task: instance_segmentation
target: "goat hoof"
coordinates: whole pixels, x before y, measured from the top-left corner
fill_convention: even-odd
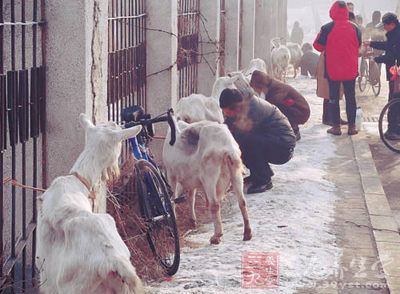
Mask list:
[[[210,239],[210,244],[217,245],[221,242],[221,237],[219,236],[212,236]]]
[[[252,239],[252,235],[251,231],[249,232],[244,233],[243,240],[244,241],[248,241]]]
[[[243,241],[246,241],[251,240],[252,236],[252,232],[251,228],[245,228],[243,237]]]

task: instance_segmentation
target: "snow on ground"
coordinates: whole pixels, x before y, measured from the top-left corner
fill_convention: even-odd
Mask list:
[[[321,125],[322,99],[315,96],[316,81],[301,77],[289,82],[307,97],[312,109],[310,121],[301,128],[302,139],[296,147],[294,158],[287,164],[280,166],[274,166],[273,189],[264,193],[247,196],[249,215],[253,231],[253,240],[246,242],[242,241],[243,229],[242,219],[236,200],[231,196],[225,201],[223,210],[224,236],[221,245],[209,245],[208,241],[213,232],[212,224],[203,225],[187,238],[197,244],[196,248],[182,248],[181,263],[179,271],[171,280],[147,286],[148,293],[266,293],[266,290],[245,289],[241,287],[242,273],[241,255],[246,252],[268,252],[280,254],[279,285],[276,289],[269,289],[268,293],[294,293],[296,288],[302,288],[311,285],[312,281],[318,281],[334,274],[338,266],[341,250],[335,246],[335,235],[330,225],[333,221],[334,214],[335,188],[334,184],[324,179],[329,161],[335,156],[335,146],[331,137],[326,135],[326,127]]]

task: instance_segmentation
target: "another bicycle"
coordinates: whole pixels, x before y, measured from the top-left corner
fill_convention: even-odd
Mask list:
[[[381,74],[380,67],[373,59],[372,53],[361,57],[360,68],[360,75],[358,78],[358,85],[361,92],[365,92],[368,83],[372,88],[373,92],[376,98],[380,93],[381,87],[380,72]]]
[[[179,238],[174,211],[171,200],[172,192],[165,178],[151,155],[148,144],[154,134],[152,123],[168,121],[171,131],[171,139],[169,143],[172,145],[175,143],[175,125],[172,117],[173,113],[171,108],[165,114],[152,118],[139,106],[133,106],[122,110],[122,119],[125,123],[124,127],[127,128],[142,124],[143,129],[136,137],[129,139],[133,154],[136,159],[134,170],[136,193],[139,199],[139,204],[142,217],[145,223],[145,232],[148,243],[155,257],[168,275],[172,275],[176,273],[179,267],[180,257],[180,251]]]
[[[400,98],[395,98],[397,99],[393,99],[384,106],[380,114],[379,119],[379,125],[378,123],[380,137],[384,144],[391,150],[395,152],[400,153],[400,140],[394,140],[388,139],[388,137],[384,135],[387,131],[388,127],[388,119],[389,111],[391,111],[392,112],[395,108],[398,114],[400,110]],[[397,120],[400,120],[399,116],[398,118],[397,116]],[[397,122],[400,123],[399,121]]]

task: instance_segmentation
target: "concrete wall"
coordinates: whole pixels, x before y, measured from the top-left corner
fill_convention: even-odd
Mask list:
[[[47,52],[47,115],[48,130],[47,139],[48,175],[49,181],[59,175],[66,174],[81,151],[84,143],[83,132],[77,121],[78,113],[85,112],[93,117],[94,121],[105,120],[107,116],[106,109],[107,78],[108,0],[65,1],[61,0],[53,0],[46,4],[47,34],[46,48]],[[225,72],[235,71],[246,67],[251,59],[258,57],[269,61],[269,39],[286,30],[286,12],[282,10],[287,0],[226,0],[226,13]],[[164,112],[167,108],[175,105],[177,101],[178,78],[176,65],[177,45],[177,0],[146,0],[147,25],[146,39],[147,45],[147,111],[154,115]],[[199,66],[198,92],[206,95],[210,95],[212,85],[217,75],[217,66],[219,34],[220,0],[202,0],[200,9],[204,23],[200,22],[202,43],[200,47],[203,58]],[[160,136],[166,134],[166,127],[160,125],[155,128]],[[161,153],[161,142],[155,143],[156,155]]]
[[[68,173],[74,161],[83,149],[84,143],[84,133],[78,122],[78,117],[81,112],[91,115],[94,121],[101,121],[107,118],[106,108],[107,84],[107,44],[108,32],[107,28],[108,10],[108,0],[100,0],[70,1],[54,0],[48,2],[46,6],[47,28],[47,38],[46,42],[47,56],[47,142],[48,172],[49,182],[56,177]]]

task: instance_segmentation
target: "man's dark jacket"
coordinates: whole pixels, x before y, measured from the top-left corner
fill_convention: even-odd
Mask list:
[[[246,99],[244,108],[242,113],[241,113],[235,118],[227,118],[225,122],[235,137],[235,133],[244,133],[253,134],[260,138],[260,141],[269,142],[273,142],[277,145],[283,148],[294,148],[296,143],[296,138],[288,120],[280,111],[277,107],[258,97],[253,96]]]
[[[400,65],[400,25],[398,25],[391,31],[386,33],[387,41],[371,41],[370,46],[375,49],[384,50],[385,52],[382,56],[375,57],[375,61],[379,63],[385,63],[386,65],[387,81],[393,76],[390,72],[390,67],[396,63]]]

